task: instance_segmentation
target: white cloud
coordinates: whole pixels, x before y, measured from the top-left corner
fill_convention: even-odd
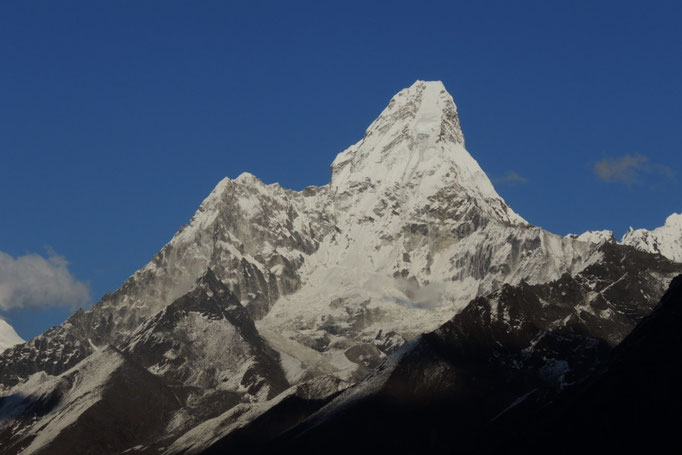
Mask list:
[[[599,180],[609,183],[621,183],[627,185],[632,185],[640,182],[640,174],[657,174],[669,178],[673,178],[674,174],[671,168],[659,164],[651,163],[647,157],[640,154],[633,155],[627,154],[621,157],[611,158],[606,158],[598,162],[593,165],[593,171]]]
[[[516,172],[512,170],[508,170],[503,177],[495,179],[495,183],[500,184],[506,184],[511,185],[528,183],[528,179],[520,175]]]
[[[442,306],[446,303],[445,296],[446,287],[444,283],[438,283],[438,282],[419,285],[416,281],[412,281],[399,279],[399,288],[405,293],[409,300],[401,303],[411,307],[428,310],[434,310]]]
[[[15,258],[5,253],[0,251],[0,310],[57,306],[74,308],[90,301],[90,290],[86,284],[77,280],[68,269],[68,263],[65,258],[49,251],[47,258],[37,254],[29,254]]]

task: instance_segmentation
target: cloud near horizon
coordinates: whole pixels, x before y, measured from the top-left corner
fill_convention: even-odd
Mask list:
[[[511,185],[528,183],[528,179],[520,175],[513,170],[509,170],[501,177],[494,180],[496,184],[506,184]]]
[[[628,154],[621,157],[608,157],[593,164],[593,170],[598,179],[607,183],[620,183],[630,186],[641,182],[641,174],[657,174],[671,179],[675,176],[673,170],[669,167],[651,162],[646,156],[639,154],[632,155]]]
[[[0,251],[0,310],[8,310],[28,308],[62,307],[75,308],[90,302],[90,290],[88,285],[76,279],[68,269],[68,263],[64,257],[49,250],[47,258],[37,254],[29,254],[15,258],[4,252]]]

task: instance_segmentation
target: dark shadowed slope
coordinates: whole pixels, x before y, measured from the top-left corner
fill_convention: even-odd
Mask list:
[[[540,425],[519,444],[519,453],[544,453],[547,447],[553,447],[555,453],[651,453],[681,453],[682,447],[679,430],[682,419],[682,306],[682,276],[677,276],[655,310],[637,326],[629,336],[614,350],[606,368],[576,392],[570,394],[542,414],[547,417],[545,425]],[[501,442],[499,453],[508,451]]]

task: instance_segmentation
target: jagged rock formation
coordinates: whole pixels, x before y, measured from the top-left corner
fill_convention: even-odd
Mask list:
[[[561,237],[530,225],[506,204],[466,149],[455,104],[440,82],[417,82],[396,95],[360,141],[334,159],[330,184],[297,192],[264,183],[248,173],[221,181],[204,201],[194,216],[147,265],[89,310],[77,312],[63,324],[0,354],[0,432],[0,453],[34,453],[40,450],[68,450],[66,435],[88,433],[88,441],[102,453],[135,452],[160,453],[196,452],[209,447],[234,447],[262,432],[278,433],[317,411],[341,390],[373,371],[389,371],[416,344],[424,347],[422,333],[433,331],[456,314],[502,324],[513,313],[524,331],[514,336],[515,348],[545,346],[559,373],[566,347],[575,348],[575,366],[620,340],[660,295],[675,266],[660,258],[617,245],[593,243],[589,238]],[[118,368],[134,372],[142,390],[157,383],[159,423],[141,424],[114,442],[89,430],[90,414],[103,407],[117,390],[127,390]],[[517,352],[517,361],[530,368],[530,382],[541,376],[542,357],[533,349],[527,357]],[[78,379],[99,371],[84,399]],[[551,338],[552,324],[584,330]],[[506,313],[498,313],[505,303],[477,314],[482,307],[509,298]],[[274,419],[284,423],[266,428]]]

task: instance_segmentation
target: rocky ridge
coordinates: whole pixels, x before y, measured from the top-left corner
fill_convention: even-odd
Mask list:
[[[678,262],[682,262],[682,214],[672,213],[666,220],[664,225],[653,230],[629,228],[619,243],[611,230],[593,231],[589,231],[579,235],[569,233],[568,238],[599,244],[604,242],[617,243],[634,247],[653,254],[659,254],[671,260]]]

